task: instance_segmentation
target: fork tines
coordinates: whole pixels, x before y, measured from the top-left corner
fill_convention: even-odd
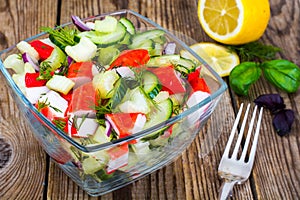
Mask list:
[[[232,159],[237,159],[238,153],[239,148],[242,141],[247,120],[251,104],[248,104],[244,115],[244,119],[243,119],[235,146],[233,152],[231,156]],[[243,148],[242,154],[241,155],[239,160],[244,161],[246,157],[247,151],[250,141],[253,130],[255,118],[256,118],[257,106],[255,106],[254,109],[249,126],[245,142]],[[229,138],[224,153],[223,157],[224,156],[228,157],[229,155],[230,148],[236,133],[239,124],[243,109],[243,103],[242,103],[239,110],[235,121]],[[249,160],[254,159],[258,138],[262,115],[263,109],[263,107],[260,108],[259,116],[257,122],[256,129],[254,135],[254,137],[251,149],[249,156]]]

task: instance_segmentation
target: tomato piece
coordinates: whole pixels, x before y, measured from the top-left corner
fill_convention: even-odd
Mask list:
[[[39,40],[35,40],[29,43],[38,53],[40,57],[40,60],[44,60],[48,58],[51,54],[54,48],[51,46]]]
[[[46,85],[47,80],[38,80],[38,78],[40,74],[38,73],[26,73],[25,76],[25,86],[28,87],[38,87]]]
[[[171,94],[182,93],[186,92],[186,90],[180,78],[176,73],[176,71],[171,64],[168,66],[153,68],[149,68],[149,70],[155,74],[158,78],[162,86],[162,90],[167,91]]]
[[[86,83],[73,90],[72,96],[69,107],[69,112],[84,111],[96,112],[94,108],[96,104],[97,105],[99,95],[97,93],[94,87],[93,86],[92,82],[87,82],[89,83]]]
[[[109,69],[111,69],[115,67],[125,66],[138,67],[145,64],[149,61],[150,57],[148,51],[149,50],[141,49],[134,49],[132,50],[126,50],[121,53],[111,64]]]
[[[92,77],[92,69],[93,63],[91,62],[75,62],[77,63],[72,63],[69,67],[68,72],[66,76],[68,78],[72,78],[84,76],[93,78]]]
[[[52,121],[54,117],[54,116],[49,106],[46,106],[42,108],[38,108],[37,104],[38,105],[37,103],[36,106],[39,110],[39,112],[45,116],[47,118]]]
[[[70,102],[72,98],[73,92],[73,90],[72,90],[66,94],[61,93],[60,95],[67,101]]]
[[[194,91],[201,91],[205,92],[210,93],[210,90],[204,78],[199,77],[200,73],[200,68],[198,69],[194,72],[190,73],[188,76],[188,81],[191,86],[191,87],[193,90]]]

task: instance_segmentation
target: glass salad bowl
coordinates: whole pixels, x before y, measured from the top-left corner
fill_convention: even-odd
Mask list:
[[[227,87],[223,80],[196,54],[182,41],[155,23],[135,12],[127,9],[82,19],[74,15],[71,22],[55,28],[44,28],[44,32],[20,42],[13,46],[0,52],[1,57],[0,68],[12,96],[31,128],[32,132],[43,148],[68,176],[89,194],[93,196],[98,196],[122,187],[170,163],[189,146],[211,115]],[[189,54],[189,58],[182,56]]]

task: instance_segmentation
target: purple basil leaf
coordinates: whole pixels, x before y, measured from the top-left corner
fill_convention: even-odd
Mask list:
[[[293,110],[289,109],[284,109],[275,114],[274,118],[273,119],[273,126],[278,134],[278,135],[283,136],[287,134],[291,131],[291,127],[293,123],[295,117],[294,114]]]
[[[281,110],[285,108],[285,105],[282,97],[278,94],[263,94],[265,95],[261,95],[254,100],[254,103],[260,107],[264,107],[268,109],[274,114],[276,112]]]

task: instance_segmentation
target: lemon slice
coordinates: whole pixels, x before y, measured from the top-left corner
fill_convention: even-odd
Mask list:
[[[199,0],[198,5],[198,17],[201,25],[205,32],[213,39],[219,42],[226,44],[244,44],[259,39],[263,34],[268,24],[270,16],[270,9],[269,0],[217,0],[219,1],[211,0]]]
[[[228,76],[233,68],[240,63],[240,61],[238,55],[234,52],[230,52],[226,47],[213,43],[205,42],[201,42],[203,43],[197,43],[189,47],[196,53],[215,70],[221,77]],[[181,51],[180,53],[182,57],[188,58],[191,59],[196,59],[187,51]]]

